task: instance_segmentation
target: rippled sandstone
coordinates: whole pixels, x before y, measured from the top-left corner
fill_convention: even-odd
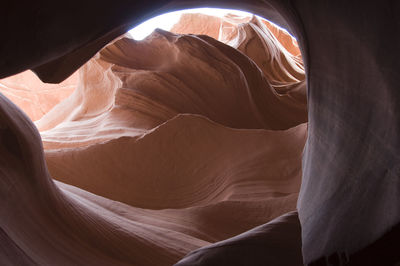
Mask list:
[[[46,265],[171,265],[191,251],[234,236],[261,224],[266,224],[229,241],[257,241],[259,235],[265,241],[279,241],[290,243],[291,265],[301,264],[301,256],[298,219],[295,211],[274,221],[279,216],[295,210],[301,179],[301,157],[307,133],[307,119],[304,77],[301,61],[284,49],[267,27],[255,17],[240,26],[227,19],[237,28],[227,36],[222,29],[218,36],[232,46],[226,45],[208,36],[177,34],[158,30],[141,42],[122,37],[103,49],[79,70],[79,79],[76,90],[66,99],[35,123],[41,134],[44,150],[43,154],[38,133],[30,121],[6,99],[1,100],[6,125],[3,131],[4,139],[20,149],[3,149],[4,158],[14,163],[15,172],[6,173],[16,190],[15,195],[26,193],[26,198],[6,196],[5,205],[16,207],[7,210],[10,218],[1,223],[12,252],[26,254],[26,261]],[[16,160],[19,155],[35,154],[35,160],[28,162]],[[276,230],[283,232],[280,239],[273,235]],[[29,211],[21,213],[26,203],[30,205]],[[27,166],[32,175],[29,180],[26,176]],[[44,227],[49,231],[41,233],[38,229]],[[193,258],[191,254],[180,265]],[[13,247],[12,243],[16,244],[22,251]],[[222,22],[221,29],[228,27]]]

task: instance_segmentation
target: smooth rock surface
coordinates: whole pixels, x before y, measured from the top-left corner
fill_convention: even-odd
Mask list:
[[[273,220],[266,224],[257,227],[251,230],[229,239],[199,249],[190,253],[175,265],[178,266],[195,266],[200,265],[204,266],[219,265],[234,265],[241,266],[252,265],[256,266],[273,265],[280,266],[295,265],[303,265],[301,250],[301,229],[296,212],[290,212]]]
[[[399,227],[400,220],[399,197],[399,127],[400,122],[398,78],[399,74],[398,45],[400,41],[398,15],[400,7],[397,1],[339,1],[271,0],[225,1],[219,0],[201,1],[197,0],[165,1],[119,1],[103,4],[96,1],[64,1],[62,9],[57,2],[45,4],[41,1],[29,2],[22,9],[19,2],[5,3],[1,16],[5,39],[1,44],[1,54],[0,75],[5,77],[33,67],[43,80],[58,82],[69,76],[104,46],[134,25],[156,14],[177,9],[207,5],[242,9],[261,15],[284,27],[296,37],[300,46],[307,76],[307,87],[309,119],[309,133],[305,154],[301,196],[298,206],[302,229],[303,257],[306,264],[318,261],[323,265],[339,265],[345,263],[350,254],[361,254],[364,249],[377,258],[378,251],[387,250],[392,262],[400,260],[399,252],[388,246],[375,250],[366,249],[385,234],[391,234],[391,229]],[[363,265],[371,264],[373,260],[366,260]],[[394,239],[400,235],[393,233]]]
[[[191,251],[240,234],[295,209],[301,181],[301,158],[307,134],[307,116],[304,77],[301,61],[286,51],[260,20],[254,18],[243,24],[235,24],[237,37],[230,35],[237,47],[231,47],[207,36],[176,34],[158,30],[141,42],[123,36],[104,48],[79,70],[79,78],[74,92],[35,123],[41,133],[42,143],[32,122],[8,100],[2,98],[3,149],[2,153],[3,185],[3,214],[0,225],[5,234],[4,250],[0,254],[0,259],[18,263],[12,257],[21,252],[22,264],[59,265],[171,265]],[[296,247],[296,261],[301,261],[299,224],[296,215],[292,213],[289,223],[274,222],[244,234],[257,242],[257,232],[261,229],[264,243],[270,243],[271,248],[282,252],[275,260],[292,248],[283,246],[276,241],[280,226],[289,226],[287,232]],[[258,61],[271,63],[259,66],[250,58],[259,52]],[[34,153],[35,161],[25,161]],[[11,163],[11,169],[5,169],[7,162]],[[247,240],[241,243],[246,250]],[[263,46],[271,50],[263,53]]]

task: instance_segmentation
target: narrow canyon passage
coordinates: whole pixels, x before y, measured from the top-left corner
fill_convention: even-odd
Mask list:
[[[67,80],[58,85],[41,84],[32,73],[26,72],[0,81],[0,90],[26,112],[40,132],[44,153],[42,159],[36,130],[22,113],[16,126],[28,126],[30,131],[23,133],[14,128],[13,134],[30,145],[42,167],[36,170],[32,182],[41,184],[32,187],[28,185],[24,171],[15,173],[21,183],[13,185],[18,192],[26,191],[26,198],[8,197],[5,204],[16,206],[8,220],[1,220],[6,246],[4,257],[12,266],[17,255],[21,257],[20,265],[172,265],[191,251],[257,228],[239,237],[239,241],[261,241],[260,248],[273,239],[289,246],[287,252],[292,254],[285,263],[302,265],[299,224],[295,210],[301,181],[301,160],[307,133],[307,110],[305,76],[300,53],[295,40],[289,34],[270,23],[257,17],[243,17],[228,15],[222,18],[198,14],[185,14],[170,32],[158,29],[141,41],[132,40],[128,35],[120,37],[104,48]],[[31,212],[21,217],[19,205],[31,200]],[[267,255],[255,256],[253,263],[264,264]],[[20,112],[4,99],[4,103],[15,113]],[[4,154],[13,158],[12,152],[5,149]],[[38,228],[47,228],[48,232],[38,233]],[[185,266],[190,257],[179,263]],[[44,169],[44,158],[49,172]],[[277,238],[276,232],[284,233]]]
[[[0,73],[2,93],[0,97],[0,262],[6,265],[167,265],[179,261],[177,265],[249,265],[261,261],[273,265],[322,265],[397,265],[400,260],[400,254],[397,243],[400,238],[400,131],[399,48],[400,42],[398,16],[400,9],[399,1],[387,1],[231,0],[75,1],[4,1],[1,10],[2,40],[0,44]],[[218,18],[202,17],[199,34],[209,33],[211,37],[190,35],[192,30],[182,26],[174,28],[187,35],[180,36],[160,30],[143,42],[135,42],[124,33],[148,19],[170,11],[211,6],[244,10],[261,16],[284,28],[297,39],[299,47],[286,35],[267,27],[291,54],[274,61],[280,51],[268,41],[256,41],[269,36],[255,20],[243,29],[240,18],[229,18],[222,34],[213,25],[222,25]],[[133,187],[128,171],[121,171],[128,163],[129,169],[152,177]],[[124,52],[143,51],[135,60],[122,60]],[[272,210],[287,208],[293,210],[273,220]],[[305,142],[304,150],[292,149],[295,137]],[[60,84],[43,84],[30,72],[25,76],[11,76],[31,69],[41,81]],[[64,163],[81,168],[79,174],[67,172]],[[260,157],[274,164],[274,172],[268,172]],[[290,161],[274,157],[291,149]],[[84,95],[93,93],[96,87],[100,88],[95,97],[100,105]],[[153,80],[162,98],[149,92]],[[214,89],[220,82],[223,93],[203,89],[208,86]],[[171,152],[173,141],[186,148]],[[266,149],[268,143],[282,145],[283,149]],[[192,81],[179,68],[185,68],[196,78]],[[278,171],[287,182],[283,187],[278,183]],[[199,165],[204,157],[215,169]],[[136,190],[138,196],[118,192],[118,187],[123,191]],[[94,151],[105,151],[102,158],[91,156]],[[91,183],[88,178],[98,177],[105,182]],[[155,168],[149,158],[154,156],[160,163]],[[206,173],[205,183],[199,182],[200,172]],[[152,52],[143,48],[144,42],[155,48]],[[148,82],[135,82],[131,77],[145,78]],[[175,190],[181,193],[188,192],[179,199],[173,194]],[[193,187],[186,176],[196,176]],[[172,58],[156,49],[168,49]],[[105,171],[115,162],[117,171]],[[159,142],[158,149],[150,149],[154,141]],[[163,185],[164,176],[174,181]],[[143,166],[129,157],[147,162]],[[119,183],[109,183],[112,174]],[[132,108],[131,100],[141,104]],[[146,111],[150,106],[156,116]],[[188,164],[193,159],[198,168]],[[298,61],[300,46],[302,63]],[[235,235],[225,241],[214,242]],[[248,211],[248,217],[239,214]]]

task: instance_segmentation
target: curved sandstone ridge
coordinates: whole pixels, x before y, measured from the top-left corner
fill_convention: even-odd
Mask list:
[[[302,49],[307,77],[308,135],[302,163],[302,184],[297,203],[298,215],[301,225],[303,265],[397,265],[400,260],[398,241],[400,237],[400,131],[399,48],[400,44],[399,1],[366,1],[248,0],[244,1],[230,0],[81,1],[63,1],[60,9],[60,1],[8,1],[2,7],[2,41],[0,45],[0,78],[31,69],[44,81],[60,82],[92,58],[102,47],[145,19],[164,12],[208,6],[232,8],[254,12],[280,25],[296,36]],[[68,265],[83,264],[89,265],[116,264],[109,258],[121,258],[116,262],[137,265],[168,264],[189,249],[206,244],[210,247],[194,251],[180,265],[230,265],[234,264],[255,265],[253,258],[263,265],[295,265],[300,263],[287,261],[297,253],[289,251],[288,241],[295,243],[291,248],[296,249],[296,215],[291,215],[267,222],[270,218],[260,218],[265,225],[238,237],[210,246],[206,243],[169,241],[169,247],[160,237],[172,236],[184,224],[171,218],[169,225],[175,225],[176,230],[164,231],[153,245],[164,248],[163,255],[178,250],[167,262],[161,259],[159,249],[152,252],[143,245],[131,245],[131,252],[125,245],[124,233],[130,232],[132,238],[144,242],[154,239],[154,227],[143,237],[134,236],[133,228],[122,224],[122,215],[130,214],[130,218],[145,219],[150,216],[127,209],[118,212],[121,216],[114,216],[101,209],[93,209],[94,215],[85,210],[101,205],[87,202],[62,188],[62,193],[44,186],[35,171],[45,171],[41,146],[29,153],[31,145],[39,143],[38,135],[31,123],[21,118],[15,106],[0,100],[1,153],[0,184],[1,207],[0,224],[0,264],[17,264]],[[115,119],[106,112],[96,111],[111,119],[104,120],[101,115],[92,117],[92,133],[87,126],[78,131],[71,126],[83,126],[85,105],[81,105],[83,113],[75,120],[64,119],[70,114],[65,112],[57,119],[47,119],[47,142],[51,136],[53,148],[47,146],[46,153],[67,141],[67,134],[62,135],[63,128],[71,131],[70,137],[74,139],[67,149],[84,149],[115,141],[118,137],[135,138],[172,119],[150,126],[149,117],[141,116],[144,130],[136,122],[138,130],[130,135],[129,122]],[[238,217],[245,217],[254,212],[231,209],[225,214],[222,200],[209,215],[221,214],[227,220],[215,219],[224,225],[192,227],[197,234],[182,234],[199,240],[204,229],[210,230],[209,235],[229,231]],[[271,82],[278,95],[302,91],[302,84],[281,85],[282,92]],[[207,207],[203,200],[197,206],[177,209],[143,209],[146,213]],[[224,121],[198,114],[205,120],[222,127],[232,128]],[[274,36],[295,56],[287,44],[294,44],[290,37]],[[65,204],[56,209],[49,205],[56,198],[62,198]],[[112,217],[115,230],[105,224],[102,214]],[[119,113],[120,117],[132,118],[129,108]],[[25,188],[17,179],[34,180]],[[157,218],[142,220],[143,224],[161,221]],[[50,238],[50,249],[46,249],[42,241]],[[70,208],[78,203],[85,204],[84,209]],[[213,219],[195,219],[200,225]],[[137,254],[137,260],[128,258],[127,253]],[[83,192],[80,194],[94,200],[95,196]],[[58,196],[42,198],[50,191]],[[263,255],[256,251],[261,246],[265,246]],[[234,130],[246,131],[251,129],[238,127]],[[231,29],[235,36],[236,29],[227,27],[225,33]],[[212,34],[219,39],[219,29]],[[112,201],[102,206],[116,206]],[[31,221],[34,228],[23,225]],[[113,102],[108,110],[116,110]],[[104,260],[93,258],[95,253]],[[77,258],[71,262],[64,257]],[[20,132],[30,133],[23,138]],[[97,123],[102,123],[105,127],[104,131]],[[84,232],[97,229],[94,234]],[[63,187],[62,182],[53,187]],[[258,232],[262,235],[257,243]],[[111,154],[107,161],[114,160]],[[124,186],[118,183],[109,186]],[[40,216],[34,213],[50,214]],[[258,128],[250,130],[270,130]]]
[[[249,33],[239,31],[243,42],[235,41],[246,55],[257,57],[253,50],[260,52],[259,60],[262,69],[242,53],[207,36],[178,35],[158,30],[144,40],[139,42],[128,38],[123,38],[106,47],[80,70],[80,81],[72,96],[57,106],[36,123],[43,136],[45,149],[65,147],[74,147],[111,139],[119,135],[136,136],[155,127],[181,113],[199,114],[225,126],[240,128],[286,129],[307,121],[305,82],[293,77],[304,78],[304,73],[296,58],[283,51],[277,40],[270,35],[254,33],[254,29],[261,33],[270,31],[265,27],[260,28],[253,22],[241,26],[240,30],[251,29]],[[269,52],[261,52],[270,46],[275,48]],[[271,69],[275,70],[268,76],[264,75]]]
[[[230,14],[222,18],[217,18],[200,14],[183,14],[180,21],[170,30],[175,33],[196,34],[204,34],[205,31],[209,31],[212,37],[233,47],[244,53],[249,57],[262,69],[263,73],[267,78],[270,84],[274,87],[287,86],[289,82],[298,82],[304,80],[305,76],[300,53],[295,41],[291,36],[267,21],[259,19],[255,16],[251,17],[242,17]]]
[[[11,169],[3,172],[0,187],[1,207],[0,236],[3,241],[0,258],[14,263],[17,255],[21,265],[171,265],[193,250],[230,238],[226,241],[190,254],[179,264],[186,265],[206,258],[211,264],[222,259],[206,252],[221,248],[222,255],[227,245],[241,247],[249,243],[285,247],[276,251],[276,255],[263,256],[257,248],[254,258],[263,264],[276,261],[279,252],[291,253],[290,265],[301,265],[299,225],[295,210],[301,179],[301,159],[307,133],[307,119],[304,74],[299,58],[287,52],[256,17],[243,24],[235,24],[236,34],[225,35],[220,32],[219,38],[231,41],[232,47],[204,35],[175,34],[158,30],[141,42],[122,37],[106,47],[80,69],[77,89],[36,123],[42,138],[30,120],[7,99],[0,95],[1,143],[0,169]]]
[[[172,27],[170,31],[174,33],[185,34],[202,34],[210,36],[225,43],[233,38],[235,38],[241,26],[249,26],[248,24],[252,23],[262,27],[267,26],[267,30],[263,29],[264,33],[269,35],[271,32],[275,39],[277,39],[281,45],[279,47],[281,51],[285,50],[297,57],[302,57],[296,40],[285,31],[269,21],[255,17],[241,16],[233,14],[228,14],[221,18],[203,14],[193,13],[186,13],[181,15],[179,22]],[[269,30],[269,33],[265,32]]]
[[[266,224],[257,227],[247,232],[226,240],[205,247],[192,252],[175,266],[191,266],[214,265],[251,265],[256,266],[273,265],[301,265],[302,259],[301,249],[298,243],[301,242],[301,227],[297,216],[297,212],[293,211],[281,216]],[[245,256],[250,254],[252,256]]]
[[[285,131],[249,130],[236,130],[223,127],[201,117],[192,115],[180,115],[139,137],[123,137],[100,144],[77,149],[57,150],[50,150],[46,152],[47,163],[50,171],[57,179],[80,187],[101,195],[138,207],[155,209],[188,207],[229,200],[244,200],[287,195],[298,192],[300,183],[301,169],[301,155],[306,137],[306,129],[304,125]],[[122,184],[117,186],[111,184]]]

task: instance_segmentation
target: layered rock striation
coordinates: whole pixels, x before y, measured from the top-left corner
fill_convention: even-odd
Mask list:
[[[245,248],[248,241],[289,244],[286,249],[295,255],[290,258],[292,265],[301,264],[299,223],[295,212],[274,221],[279,216],[295,210],[301,181],[301,158],[307,134],[307,109],[303,67],[299,57],[288,52],[262,21],[255,17],[247,19],[245,23],[237,24],[237,18],[227,17],[220,25],[218,38],[227,44],[205,35],[181,34],[157,30],[141,42],[122,37],[105,47],[80,69],[76,88],[71,95],[33,124],[21,111],[3,96],[0,103],[2,114],[2,170],[8,163],[13,167],[3,171],[2,190],[4,216],[0,221],[4,234],[6,255],[1,254],[5,259],[22,254],[21,263],[28,265],[172,265],[192,250],[242,234],[228,241]],[[257,257],[254,262],[277,261],[277,256]],[[182,263],[196,259],[200,251],[188,256]],[[278,231],[287,236],[280,239],[275,235]],[[228,24],[235,29],[227,33]],[[253,231],[244,232],[258,225]]]

